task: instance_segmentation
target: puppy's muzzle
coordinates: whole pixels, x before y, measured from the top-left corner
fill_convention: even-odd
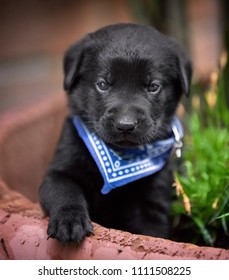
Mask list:
[[[139,140],[147,131],[147,116],[142,108],[136,106],[132,106],[128,104],[124,104],[123,106],[119,105],[108,109],[101,120],[100,125],[101,130],[100,134],[104,141],[118,146],[131,146],[139,144]]]

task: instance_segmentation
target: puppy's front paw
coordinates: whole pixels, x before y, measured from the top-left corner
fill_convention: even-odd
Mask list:
[[[90,219],[86,210],[79,207],[63,207],[50,216],[50,218],[47,232],[49,237],[57,239],[64,243],[70,242],[71,241],[75,242],[79,244],[86,236],[93,234],[93,227]]]

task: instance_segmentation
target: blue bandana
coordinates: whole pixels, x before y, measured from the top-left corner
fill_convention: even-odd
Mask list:
[[[180,151],[182,144],[183,131],[182,126],[178,118],[175,117],[172,121],[171,126],[171,132],[168,138],[144,145],[140,145],[132,148],[120,148],[105,144],[102,139],[100,139],[96,133],[90,131],[80,119],[76,116],[73,117],[73,122],[78,133],[84,142],[96,163],[104,180],[104,185],[101,191],[102,194],[108,194],[111,190],[152,174],[162,169],[174,151],[176,150],[177,156],[180,157]]]

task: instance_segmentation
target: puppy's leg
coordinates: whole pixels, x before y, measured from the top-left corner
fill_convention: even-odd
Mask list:
[[[55,238],[63,242],[73,241],[78,243],[82,241],[84,237],[90,235],[93,231],[87,208],[87,203],[79,182],[81,182],[84,176],[82,158],[85,160],[85,157],[82,153],[82,147],[79,147],[76,133],[73,127],[70,119],[68,119],[65,124],[62,136],[53,162],[49,169],[44,181],[40,189],[40,202],[45,212],[49,215],[48,236]]]
[[[124,214],[120,215],[122,220],[123,217],[124,219],[122,222],[122,229],[127,230],[133,233],[165,238],[168,237],[169,233],[170,224],[169,223],[169,214],[171,202],[172,194],[172,186],[173,180],[172,171],[171,173],[167,166],[166,168],[151,176],[142,179],[141,182],[142,186],[135,188],[135,192],[130,193],[128,197],[125,197],[126,201],[128,198],[130,202],[128,206],[121,210]]]
[[[172,191],[173,177],[170,164],[169,163],[166,167],[154,175],[152,181],[149,180],[149,190],[148,195],[145,193],[143,201],[144,205],[142,209],[142,224],[143,234],[150,235],[156,237],[161,237],[166,238],[169,236],[170,230],[169,213],[171,204],[172,196]]]

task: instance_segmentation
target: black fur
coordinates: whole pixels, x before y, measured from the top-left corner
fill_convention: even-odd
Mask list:
[[[187,55],[175,41],[150,27],[132,24],[121,24],[105,27],[94,33],[89,34],[70,48],[66,53],[64,61],[64,67],[65,75],[64,86],[67,91],[71,113],[66,120],[61,138],[54,158],[40,189],[40,201],[44,210],[49,216],[48,235],[64,242],[74,241],[78,243],[82,241],[84,237],[93,233],[91,220],[110,228],[115,228],[135,233],[160,237],[167,237],[169,230],[168,212],[170,208],[171,192],[171,187],[173,180],[171,168],[168,164],[165,168],[157,173],[120,188],[113,190],[108,195],[102,195],[100,191],[103,185],[103,180],[94,161],[73,126],[72,115],[79,115],[90,128],[95,131],[105,142],[120,146],[130,146],[150,142],[165,137],[170,121],[174,114],[178,103],[182,94],[188,95],[191,76],[191,66]]]

